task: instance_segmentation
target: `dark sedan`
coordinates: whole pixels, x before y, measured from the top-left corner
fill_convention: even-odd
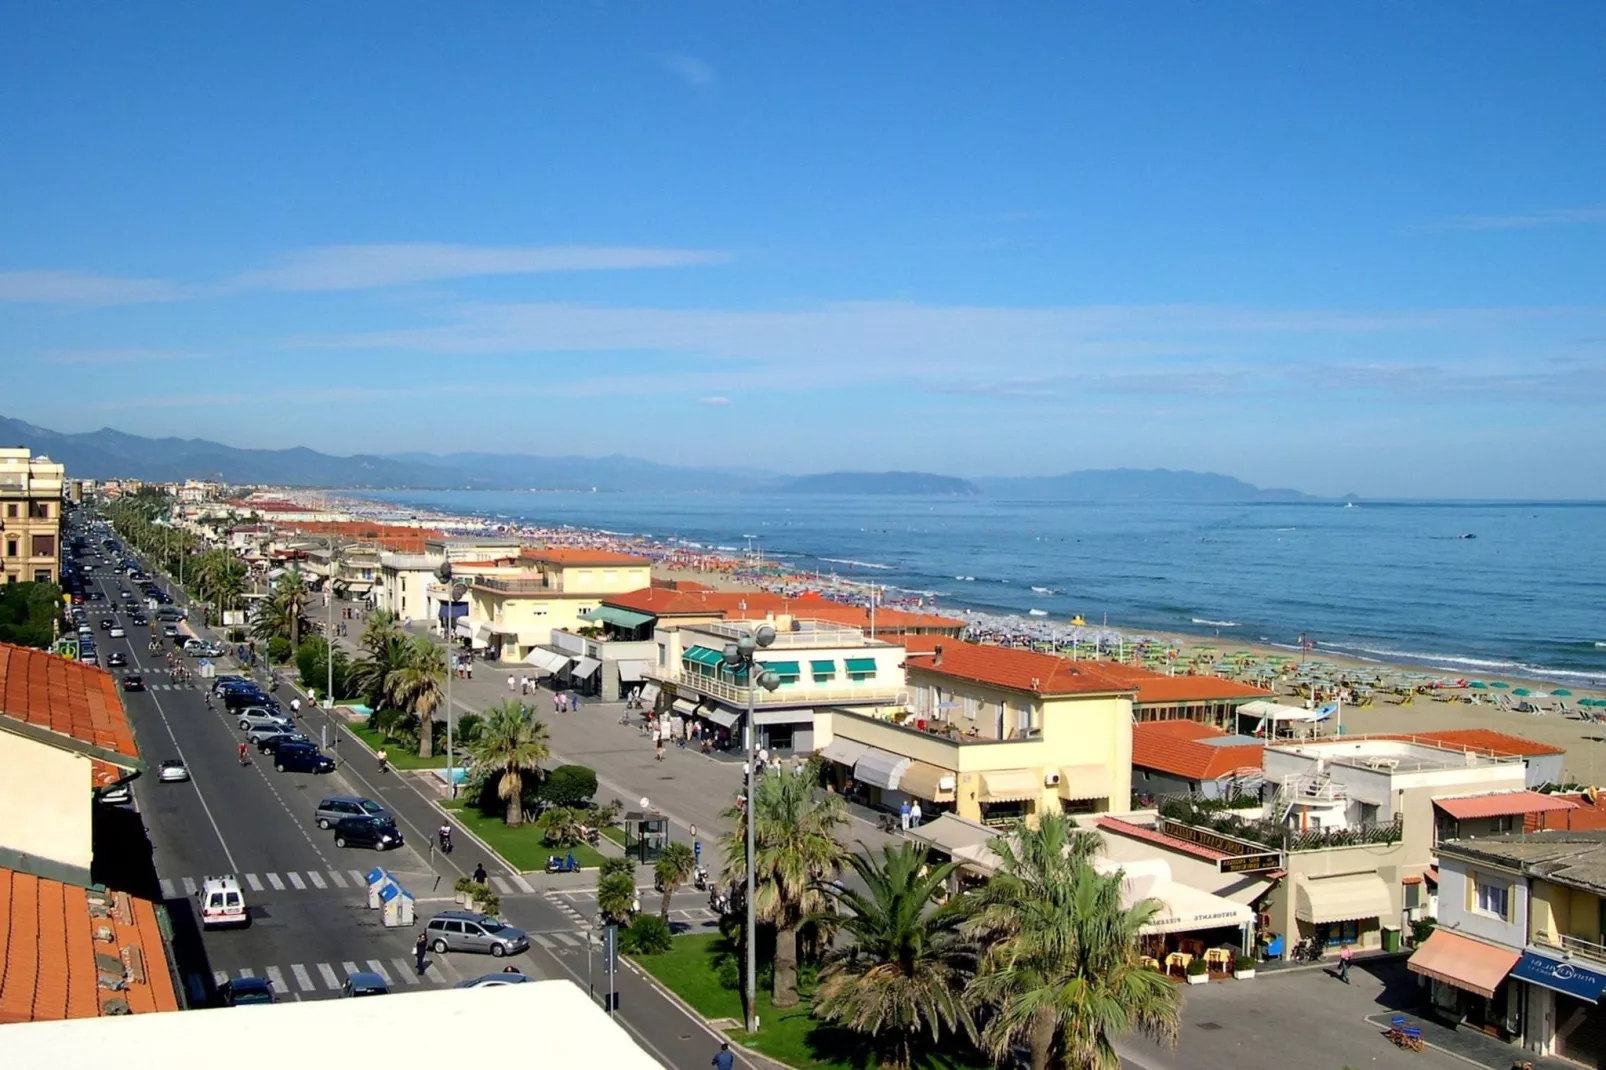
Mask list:
[[[122,690],[128,692],[145,691],[145,685],[141,675],[128,675],[123,677],[122,682]]]

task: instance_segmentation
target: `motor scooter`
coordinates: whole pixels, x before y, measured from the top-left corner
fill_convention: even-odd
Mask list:
[[[443,825],[438,832],[438,840],[441,851],[446,854],[451,854],[453,849],[451,829]]]
[[[695,889],[699,891],[707,890],[708,886],[708,873],[705,867],[698,865],[694,870],[693,879]]]
[[[712,888],[709,892],[708,904],[710,909],[716,913],[722,915],[726,914],[730,908],[730,897],[717,888]]]
[[[559,873],[578,872],[581,868],[573,853],[569,852],[566,856],[550,855],[546,865],[546,873]]]

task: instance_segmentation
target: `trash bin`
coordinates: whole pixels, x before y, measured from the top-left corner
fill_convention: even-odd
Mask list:
[[[403,927],[412,926],[414,919],[414,897],[398,883],[388,883],[380,891],[382,924],[386,927]]]
[[[1381,929],[1382,949],[1386,952],[1398,952],[1400,948],[1400,940],[1401,934],[1400,929],[1385,927]]]

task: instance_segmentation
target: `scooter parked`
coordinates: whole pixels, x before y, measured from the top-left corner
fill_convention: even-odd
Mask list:
[[[581,868],[573,853],[569,852],[566,856],[550,855],[547,861],[546,868],[546,873],[560,873],[579,872]]]

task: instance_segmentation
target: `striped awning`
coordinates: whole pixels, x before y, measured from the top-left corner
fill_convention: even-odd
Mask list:
[[[1397,910],[1393,908],[1389,888],[1376,872],[1317,878],[1300,877],[1296,886],[1296,917],[1313,925],[1374,918],[1387,919],[1397,916]]]
[[[682,655],[684,659],[710,667],[716,667],[721,664],[723,657],[722,653],[711,648],[700,646],[693,646],[685,650]]]
[[[1409,970],[1486,998],[1493,998],[1495,989],[1511,971],[1521,957],[1519,952],[1485,943],[1443,928],[1435,928],[1426,941],[1406,962]]]
[[[847,658],[845,662],[846,672],[851,673],[876,673],[876,661],[872,658]]]
[[[1041,771],[1034,769],[1023,769],[992,772],[981,774],[982,790],[979,797],[981,802],[1014,802],[1040,798],[1043,791]]]
[[[823,747],[819,753],[825,759],[851,767],[870,749],[868,745],[849,739],[837,737]]]
[[[933,802],[945,802],[954,800],[956,787],[956,772],[920,761],[913,761],[903,773],[899,785],[899,790],[909,795]]]
[[[554,674],[561,671],[569,665],[572,659],[568,656],[556,653],[537,646],[529,652],[524,659],[526,663],[531,665],[542,671]]]
[[[912,763],[910,758],[870,747],[854,765],[854,777],[861,782],[884,790],[897,791],[902,775]]]
[[[576,659],[572,674],[576,678],[582,679],[590,677],[600,666],[601,662],[594,658],[582,656]]]

